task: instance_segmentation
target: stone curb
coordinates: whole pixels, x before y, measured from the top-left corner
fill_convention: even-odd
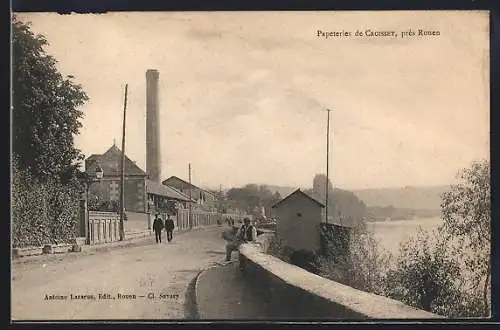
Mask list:
[[[203,314],[200,310],[200,305],[199,294],[199,288],[200,282],[206,274],[207,272],[212,271],[217,268],[221,268],[235,262],[234,260],[228,263],[216,263],[213,265],[205,268],[201,270],[195,278],[194,289],[194,297],[195,301],[193,303],[195,311],[195,319],[202,319]]]
[[[203,269],[202,271],[198,272],[188,287],[186,303],[188,304],[187,309],[187,310],[189,314],[189,318],[191,318],[195,320],[199,320],[200,319],[200,315],[198,297],[198,280],[200,276],[204,271]]]
[[[220,262],[206,268],[200,271],[193,281],[195,281],[194,286],[194,297],[195,301],[193,303],[195,311],[195,319],[200,319],[203,314],[200,310],[199,293],[199,287],[200,279],[201,281],[208,271],[212,271],[216,268],[220,268],[236,262],[239,262],[234,259],[230,262]],[[269,239],[269,236],[265,235],[263,236],[259,235],[256,242],[254,242],[258,244],[248,244],[256,247],[260,253],[265,247],[265,241]],[[259,228],[260,234],[274,234],[273,230]],[[224,234],[227,230],[222,232],[222,236],[225,240]]]
[[[194,287],[194,296],[195,300],[194,303],[195,315],[196,319],[201,319],[202,313],[200,312],[200,308],[199,293],[198,295],[199,289],[199,282],[201,278],[202,278],[204,274],[208,269],[200,272],[196,277]]]

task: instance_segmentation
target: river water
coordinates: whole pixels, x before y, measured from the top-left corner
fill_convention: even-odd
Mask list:
[[[437,229],[443,220],[437,216],[433,218],[426,218],[411,220],[385,221],[386,222],[371,222],[367,223],[368,228],[373,231],[375,238],[378,240],[381,247],[387,250],[395,256],[399,253],[399,245],[418,232],[419,227],[425,230],[430,230]]]

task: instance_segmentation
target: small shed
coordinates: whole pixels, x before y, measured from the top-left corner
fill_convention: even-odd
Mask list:
[[[283,243],[287,247],[297,250],[320,251],[322,246],[321,241],[319,227],[322,221],[323,209],[325,205],[299,189],[293,192],[272,206],[277,217],[276,228],[277,236]]]

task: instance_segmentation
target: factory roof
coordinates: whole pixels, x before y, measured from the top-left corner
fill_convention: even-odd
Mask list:
[[[120,149],[115,145],[114,145],[105,152],[105,153],[101,155],[97,154],[92,155],[86,159],[86,171],[90,170],[93,164],[98,164],[102,169],[104,173],[104,176],[117,176],[121,175],[121,167],[122,153]],[[124,171],[126,176],[145,176],[147,175],[144,171],[125,155]]]
[[[195,188],[212,195],[214,195],[215,194],[202,188],[196,186],[176,176],[171,176],[162,182],[164,186],[165,185],[171,186],[175,181],[180,182],[184,185],[188,187]]]
[[[185,194],[172,187],[164,185],[152,180],[146,179],[146,193],[162,196],[171,199],[182,201],[190,202],[196,202]]]

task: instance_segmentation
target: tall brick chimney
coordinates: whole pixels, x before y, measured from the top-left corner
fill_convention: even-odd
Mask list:
[[[158,93],[159,71],[150,69],[146,71],[146,80],[147,84],[146,89],[146,151],[146,171],[150,179],[160,183],[161,177],[160,148],[159,114]]]

